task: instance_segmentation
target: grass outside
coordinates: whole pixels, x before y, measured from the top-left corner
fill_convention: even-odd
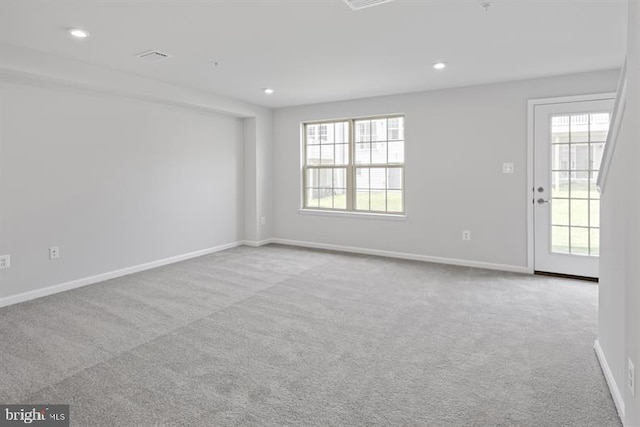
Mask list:
[[[589,255],[599,255],[599,240],[600,206],[599,195],[593,185],[572,183],[571,192],[567,183],[553,188],[551,206],[552,235],[551,243],[553,252]],[[588,200],[590,195],[592,199]]]
[[[403,199],[401,190],[394,190],[380,191],[372,190],[370,191],[358,191],[356,197],[356,210],[365,211],[373,211],[395,213],[399,213],[403,212]],[[347,205],[346,194],[330,194],[308,199],[307,207],[311,208],[338,209],[346,209]]]

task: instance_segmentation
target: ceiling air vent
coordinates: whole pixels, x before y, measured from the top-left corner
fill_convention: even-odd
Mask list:
[[[147,51],[136,55],[137,57],[149,62],[156,61],[166,59],[170,57],[170,55],[157,51]]]
[[[395,0],[343,0],[352,10],[359,10],[370,7],[379,5],[390,2]]]

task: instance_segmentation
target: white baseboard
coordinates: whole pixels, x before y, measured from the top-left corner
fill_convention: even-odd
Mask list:
[[[436,257],[407,253],[338,245],[275,238],[258,241],[240,241],[201,250],[143,264],[59,284],[11,296],[0,298],[0,307],[8,306],[77,288],[139,272],[174,263],[228,249],[243,245],[254,247],[258,247],[273,243],[296,246],[381,256],[403,259],[423,261],[444,264],[456,265],[495,270],[523,273],[528,273],[527,268],[523,267],[446,258]]]
[[[362,254],[381,256],[393,258],[422,261],[435,263],[470,267],[529,274],[529,269],[525,266],[519,266],[489,263],[476,261],[447,258],[408,253],[365,248],[312,242],[300,241],[287,239],[273,238],[269,242],[287,245],[323,249]]]
[[[226,244],[172,257],[122,269],[104,273],[51,286],[11,296],[0,298],[0,307],[8,306],[77,288],[116,278],[162,266],[221,251],[239,246],[243,244],[242,242],[235,242]]]
[[[243,245],[253,247],[260,247],[268,244],[273,242],[273,239],[264,239],[266,240],[257,241],[253,241],[245,240],[240,243]]]
[[[594,344],[594,350],[610,390],[614,402],[621,420],[624,422],[625,416],[625,404],[620,391],[614,378],[601,346],[598,339]]]

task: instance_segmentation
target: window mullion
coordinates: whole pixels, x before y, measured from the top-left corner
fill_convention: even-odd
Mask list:
[[[355,187],[356,183],[355,174],[355,169],[354,165],[355,161],[355,133],[354,120],[349,120],[349,130],[348,134],[349,142],[349,159],[347,167],[347,210],[351,211],[355,210]]]

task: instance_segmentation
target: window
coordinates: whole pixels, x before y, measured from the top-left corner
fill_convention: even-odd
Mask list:
[[[303,128],[304,163],[303,168],[303,208],[314,209],[393,214],[402,214],[404,210],[404,116],[391,116],[317,123],[304,123]]]

